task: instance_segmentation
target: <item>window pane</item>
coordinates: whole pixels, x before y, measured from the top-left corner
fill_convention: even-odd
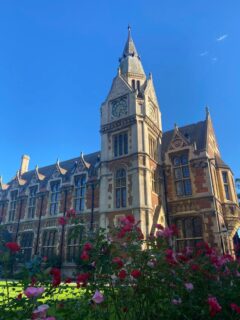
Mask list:
[[[226,198],[228,200],[230,200],[229,188],[228,185],[225,184],[224,186]]]
[[[120,208],[120,189],[116,189],[116,207],[119,208]]]
[[[222,172],[223,181],[224,183],[228,183],[227,174],[227,172]]]
[[[122,207],[126,207],[126,188],[122,188]]]
[[[184,165],[188,163],[188,159],[187,155],[182,155],[181,158],[181,164]]]
[[[183,195],[184,194],[183,185],[182,181],[177,181],[176,184],[176,189],[177,195]]]
[[[193,220],[194,236],[197,237],[202,237],[202,219],[199,217],[197,217],[193,219]]]
[[[176,168],[178,169],[174,169],[174,173],[175,179],[177,179],[178,180],[182,178],[182,173],[181,168]]]
[[[173,162],[174,166],[179,166],[180,164],[180,158],[178,157],[174,157]]]
[[[128,154],[128,136],[126,132],[124,135],[124,154]]]
[[[185,178],[190,176],[189,166],[188,168],[188,166],[184,166],[183,168],[182,166],[182,171],[184,179]]]
[[[184,180],[184,185],[185,195],[191,195],[192,194],[191,183],[190,179],[186,179],[188,180]]]
[[[192,219],[190,218],[186,219],[185,219],[184,223],[185,235],[186,238],[192,238],[193,236],[193,228]]]

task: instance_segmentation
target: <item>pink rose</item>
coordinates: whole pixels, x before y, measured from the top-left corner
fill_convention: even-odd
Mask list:
[[[28,287],[24,292],[25,294],[28,298],[37,297],[43,293],[44,292],[44,288],[42,287]]]
[[[104,297],[101,292],[100,293],[97,289],[96,291],[92,298],[93,301],[98,304],[102,303],[104,301]]]

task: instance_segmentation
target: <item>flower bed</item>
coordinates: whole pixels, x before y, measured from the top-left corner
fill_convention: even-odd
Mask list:
[[[156,230],[148,239],[144,239],[138,224],[131,215],[122,219],[121,226],[110,231],[107,237],[102,229],[92,238],[81,245],[80,262],[77,273],[71,278],[65,277],[62,271],[54,266],[49,266],[38,257],[23,268],[20,283],[23,289],[20,294],[9,294],[6,281],[4,301],[1,306],[0,319],[43,319],[47,320],[80,319],[129,319],[133,320],[162,319],[240,319],[240,262],[229,255],[220,256],[205,243],[198,243],[196,249],[186,248],[181,252],[175,252],[175,238],[177,231],[174,226],[164,228],[160,225],[156,225]],[[9,259],[18,254],[19,246],[5,243],[6,252],[1,256],[3,269]]]

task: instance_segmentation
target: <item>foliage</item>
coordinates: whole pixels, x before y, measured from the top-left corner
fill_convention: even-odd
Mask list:
[[[240,261],[234,259],[228,255],[220,256],[205,243],[198,243],[196,249],[186,248],[181,252],[175,252],[175,238],[177,231],[175,227],[164,228],[160,225],[156,225],[155,233],[144,239],[138,224],[131,215],[122,219],[119,227],[113,229],[107,234],[101,229],[86,242],[81,244],[80,264],[72,279],[64,276],[64,272],[47,264],[40,257],[36,257],[22,269],[19,284],[22,288],[22,292],[15,295],[10,290],[11,284],[6,280],[0,311],[0,319],[14,319],[18,320],[35,319],[61,320],[66,319],[76,320],[81,319],[93,320],[102,319],[122,320],[173,319],[240,319]],[[10,250],[1,257],[3,265],[13,255],[18,255]]]

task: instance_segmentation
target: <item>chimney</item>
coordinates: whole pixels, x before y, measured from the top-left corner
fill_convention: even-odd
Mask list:
[[[30,158],[28,155],[23,155],[22,158],[20,170],[20,175],[21,175],[28,171],[29,162]]]

